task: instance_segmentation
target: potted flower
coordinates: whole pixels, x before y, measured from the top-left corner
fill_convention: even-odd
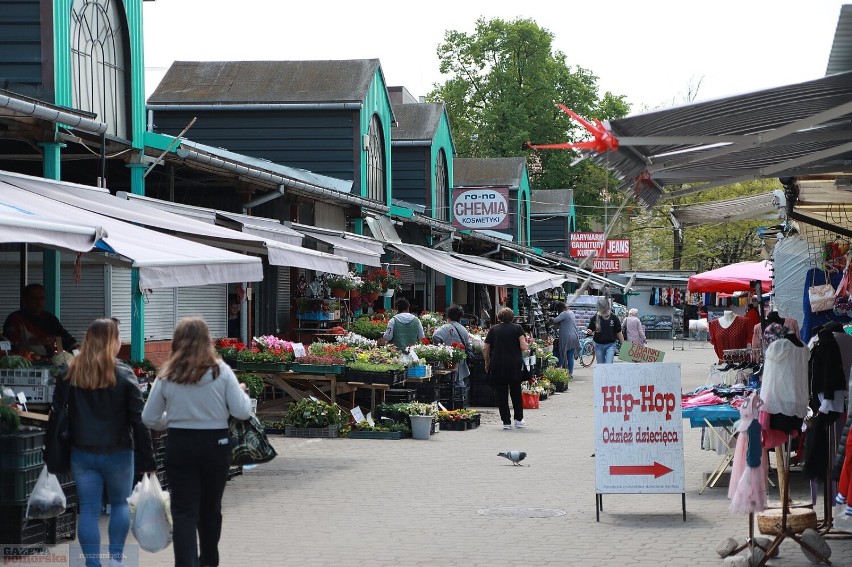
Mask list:
[[[355,424],[350,428],[344,428],[344,433],[346,437],[353,439],[387,439],[391,440],[402,439],[410,434],[410,429],[405,423],[395,423],[370,425],[366,420],[362,422]]]
[[[563,392],[567,390],[567,384],[572,378],[567,369],[553,367],[549,367],[544,370],[543,377],[552,383],[556,392]]]
[[[345,422],[344,413],[336,403],[330,403],[311,397],[307,397],[290,404],[283,420],[285,427],[285,436],[292,437],[339,437],[339,429]]]
[[[386,330],[388,325],[387,321],[380,317],[372,316],[361,316],[354,320],[350,326],[351,332],[362,336],[371,340],[376,340],[382,337]]]
[[[532,380],[521,382],[522,404],[524,409],[539,409],[539,404],[540,396],[543,390],[540,386],[536,385],[536,382],[533,378]]]
[[[362,279],[356,272],[350,272],[344,275],[330,274],[326,275],[324,280],[331,292],[331,296],[335,298],[346,298],[350,291],[357,289],[362,285]]]
[[[237,339],[229,338],[223,338],[215,340],[215,350],[226,363],[233,365],[237,360],[239,352],[246,350],[246,345]]]
[[[367,276],[368,277],[362,279],[362,283],[359,289],[359,293],[369,301],[371,302],[375,301],[383,290],[380,282]]]
[[[296,359],[290,367],[294,372],[298,372],[310,374],[339,374],[343,373],[345,361],[343,357],[335,354],[307,354],[307,355]]]
[[[379,283],[382,292],[389,292],[392,296],[392,291],[400,288],[402,284],[402,280],[400,272],[397,270],[392,270],[381,269],[371,272],[368,276],[370,279]]]
[[[287,365],[293,358],[293,352],[292,343],[271,335],[255,337],[252,342],[253,347],[237,352],[237,368],[242,370],[265,371],[282,372],[287,370]]]
[[[239,383],[245,383],[247,387],[247,392],[251,398],[260,398],[264,389],[264,383],[262,378],[256,374],[239,372],[236,375]]]
[[[415,402],[411,402],[407,404],[405,409],[408,414],[411,425],[412,437],[415,439],[428,440],[433,430],[433,422],[437,415],[437,410],[434,404]]]

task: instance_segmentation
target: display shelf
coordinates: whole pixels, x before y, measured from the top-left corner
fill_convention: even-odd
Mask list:
[[[316,335],[326,335],[331,328],[337,326],[347,326],[351,316],[350,298],[335,298],[313,298],[309,299],[313,306],[310,310],[296,310],[297,326],[292,330],[296,333],[298,342],[304,342],[303,335],[312,340]],[[340,304],[340,309],[315,311],[314,307],[319,304],[328,304],[333,302]]]

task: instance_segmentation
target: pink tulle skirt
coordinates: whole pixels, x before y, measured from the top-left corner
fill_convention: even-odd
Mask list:
[[[746,455],[748,447],[748,436],[746,432],[741,432],[737,437],[728,490],[728,498],[733,499],[742,476],[745,470],[749,468],[746,464]],[[762,475],[764,479],[768,478],[768,471],[769,467],[768,458],[764,450],[761,461],[761,465]]]

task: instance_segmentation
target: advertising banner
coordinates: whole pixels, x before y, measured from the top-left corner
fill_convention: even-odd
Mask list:
[[[605,257],[610,258],[630,258],[630,239],[610,239],[606,241],[605,253]]]
[[[505,187],[488,187],[466,188],[462,187],[453,189],[453,225],[460,229],[509,229],[509,189]]]
[[[616,259],[596,258],[593,261],[593,272],[617,272],[621,270],[620,265],[620,260]]]
[[[597,257],[603,256],[604,242],[604,234],[597,232],[575,232],[570,234],[570,241],[569,252],[571,257],[585,257],[590,255],[595,251]]]
[[[596,492],[600,494],[609,493],[683,493],[685,488],[682,409],[681,404],[681,371],[679,363],[649,363],[645,364],[597,364],[594,373]]]

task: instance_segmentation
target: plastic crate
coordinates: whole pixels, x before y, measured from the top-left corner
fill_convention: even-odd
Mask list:
[[[24,469],[12,471],[0,471],[0,504],[8,504],[25,503],[32,491],[39,477],[41,470],[44,465],[37,465],[32,467]]]
[[[335,426],[331,426],[320,428],[299,428],[287,425],[285,425],[285,437],[319,438],[339,438],[339,429]]]
[[[430,377],[432,374],[432,369],[431,365],[420,365],[406,368],[406,378],[421,378]]]
[[[45,430],[40,429],[28,431],[20,431],[14,434],[0,435],[0,455],[5,455],[9,453],[14,453],[26,451],[34,449],[40,449],[44,446],[45,438]]]
[[[55,379],[50,373],[50,366],[44,366],[42,367],[34,367],[23,369],[0,369],[0,385],[5,386],[45,386],[54,383]]]
[[[21,505],[0,505],[0,543],[18,545],[25,544],[47,544],[47,520],[26,520],[26,514],[27,504]]]
[[[383,384],[392,385],[403,382],[405,378],[404,371],[373,372],[359,371],[354,371],[347,369],[345,374],[341,379],[346,381],[359,382],[374,384]]]
[[[5,471],[11,471],[25,469],[43,464],[43,451],[41,447],[12,453],[0,453],[0,470]]]
[[[70,510],[66,509],[66,512],[55,518],[50,519],[46,521],[46,538],[48,544],[55,544],[76,539],[77,515],[76,510]]]
[[[351,439],[374,439],[395,440],[402,439],[404,435],[402,431],[351,431],[348,436]]]
[[[346,367],[342,365],[325,365],[303,364],[295,362],[291,364],[291,370],[296,373],[321,374],[342,374]]]
[[[53,399],[53,394],[55,389],[54,385],[11,385],[7,387],[12,389],[15,394],[22,393],[26,396],[26,403],[50,404]]]
[[[390,389],[385,392],[385,403],[391,404],[394,403],[406,403],[415,401],[416,394],[416,390],[412,389]]]

